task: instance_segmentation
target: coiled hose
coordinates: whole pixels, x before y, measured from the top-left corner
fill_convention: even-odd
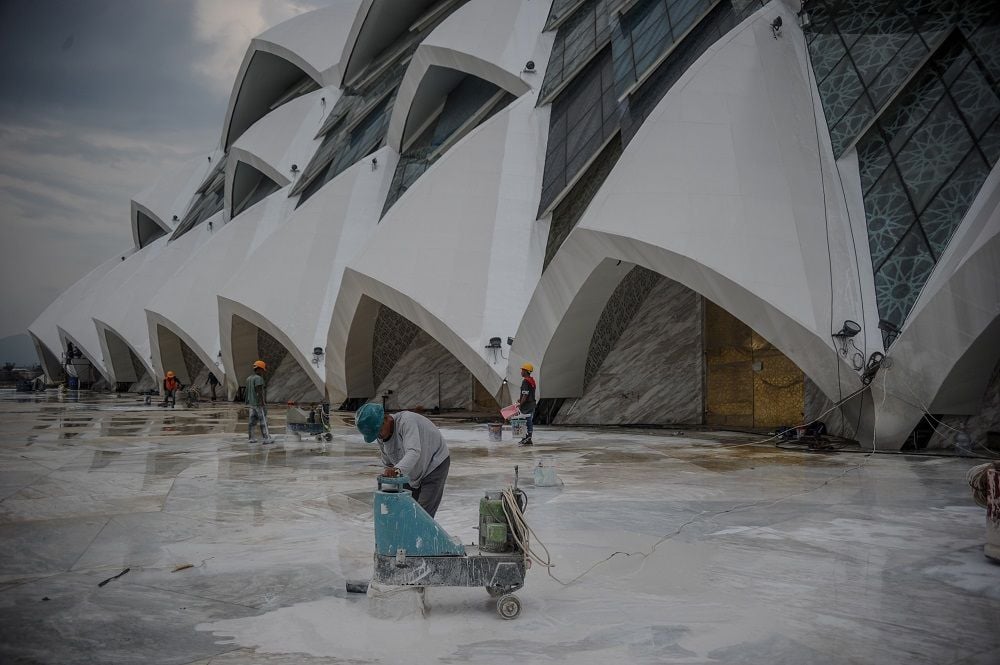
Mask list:
[[[523,553],[526,561],[532,561],[548,569],[554,566],[551,560],[551,555],[545,545],[538,538],[527,522],[523,512],[527,505],[526,496],[523,492],[507,486],[502,492],[502,503],[506,518],[511,527],[511,533],[514,540]],[[543,551],[544,557],[531,547],[531,537],[534,537]],[[518,499],[519,495],[524,499],[523,503]]]
[[[972,490],[973,498],[977,505],[986,508],[988,496],[987,471],[992,468],[1000,472],[1000,462],[991,462],[972,467],[967,473],[967,480],[969,485]]]

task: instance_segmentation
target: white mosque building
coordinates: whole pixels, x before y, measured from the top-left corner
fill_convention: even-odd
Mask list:
[[[266,360],[271,401],[326,401],[347,408],[373,398],[392,408],[493,411],[516,391],[522,362],[533,362],[539,385],[539,420],[560,424],[658,424],[767,429],[820,418],[832,431],[884,449],[955,446],[956,437],[997,450],[1000,410],[1000,8],[991,0],[952,2],[909,0],[340,0],[267,30],[248,44],[215,146],[135,196],[128,212],[134,247],[104,263],[64,292],[29,328],[48,378],[58,382],[66,371],[97,387],[125,391],[152,388],[168,370],[198,386],[213,373],[234,397],[258,358]]]

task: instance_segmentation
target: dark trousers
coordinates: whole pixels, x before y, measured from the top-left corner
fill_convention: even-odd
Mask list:
[[[419,488],[413,488],[408,484],[403,487],[411,491],[413,499],[433,518],[437,510],[442,498],[450,466],[450,455],[433,470],[423,478]]]

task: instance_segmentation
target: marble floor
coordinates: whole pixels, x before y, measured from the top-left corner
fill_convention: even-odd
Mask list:
[[[230,404],[164,411],[131,397],[81,396],[77,402],[51,393],[25,399],[6,391],[0,394],[0,663],[166,663],[183,664],[302,663],[722,663],[745,664],[909,663],[1000,664],[1000,567],[983,556],[985,515],[971,500],[964,473],[977,460],[894,455],[816,454],[782,450],[733,433],[539,428],[534,449],[519,449],[509,440],[491,444],[484,425],[442,421],[454,461],[438,520],[455,536],[474,541],[480,492],[509,484],[518,465],[529,502],[527,517],[555,563],[550,572],[535,564],[519,594],[524,610],[514,622],[499,619],[482,589],[428,589],[422,610],[389,618],[371,613],[370,598],[345,593],[344,582],[370,574],[372,544],[371,493],[379,467],[374,448],[363,443],[347,421],[337,417],[330,443],[284,436],[272,447],[248,444],[239,411]],[[530,470],[539,462],[556,466],[562,486],[534,487]]]

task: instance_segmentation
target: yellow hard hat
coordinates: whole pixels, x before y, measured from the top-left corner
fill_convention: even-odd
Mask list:
[[[255,368],[259,368],[265,371],[267,370],[266,363],[262,360],[256,360],[253,364],[254,369]]]
[[[527,363],[522,364],[520,368],[520,369],[525,370],[529,372],[533,372],[534,368],[533,364],[529,362],[525,362]]]
[[[167,371],[166,373],[166,377],[169,378],[173,378],[175,375],[176,374],[172,371]]]

